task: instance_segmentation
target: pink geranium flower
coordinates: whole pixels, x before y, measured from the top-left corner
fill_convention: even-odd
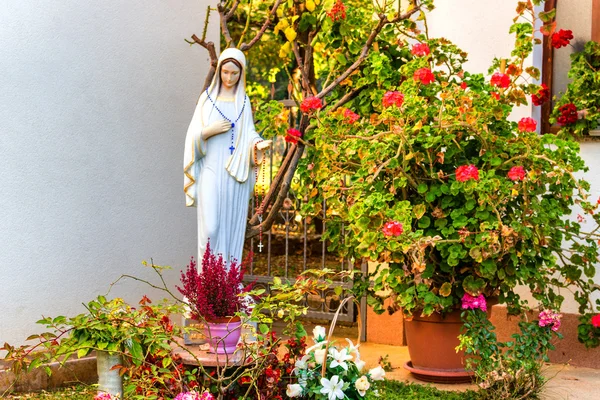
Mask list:
[[[346,109],[343,114],[345,120],[351,124],[355,123],[360,117],[359,115],[355,113],[351,110],[350,109]]]
[[[591,319],[591,324],[596,328],[600,328],[600,314],[595,314]]]
[[[557,332],[561,325],[560,319],[562,315],[557,313],[550,310],[543,310],[539,315],[539,327],[551,327],[551,330]]]
[[[515,181],[522,181],[525,177],[526,174],[525,169],[521,166],[513,166],[509,171],[507,175],[510,180]]]
[[[292,128],[287,129],[287,134],[285,138],[285,141],[289,143],[296,144],[297,144],[298,140],[298,138],[302,138],[302,134],[298,129]]]
[[[413,55],[421,57],[421,56],[425,56],[430,54],[430,50],[429,46],[425,43],[419,43],[412,46],[411,52]]]
[[[507,88],[510,84],[510,78],[508,75],[498,72],[497,72],[492,75],[491,82],[490,80],[491,85],[501,88]]]
[[[527,117],[526,118],[522,118],[518,123],[518,127],[519,131],[524,132],[535,132],[536,130],[537,123],[533,118]]]
[[[420,82],[425,85],[431,84],[435,81],[435,77],[431,70],[428,68],[421,68],[416,71],[415,72],[413,78],[414,80]]]
[[[467,165],[459,166],[456,170],[456,179],[461,182],[467,181],[471,179],[475,180],[479,180],[479,172],[477,166],[470,164],[472,165]]]
[[[382,231],[384,235],[388,237],[401,235],[403,232],[403,227],[402,223],[395,221],[389,221],[383,226]]]
[[[397,91],[389,91],[384,94],[382,101],[383,106],[386,108],[391,106],[394,105],[397,107],[401,107],[403,103],[404,99],[404,95],[401,93]]]
[[[462,309],[479,309],[484,312],[487,311],[487,306],[485,297],[481,294],[475,297],[467,293],[466,292],[462,298]]]
[[[322,100],[316,97],[309,97],[305,99],[302,102],[300,107],[302,112],[307,114],[320,109],[324,106],[323,105]]]

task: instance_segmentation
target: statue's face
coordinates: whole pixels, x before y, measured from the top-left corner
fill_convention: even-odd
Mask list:
[[[233,62],[229,62],[221,66],[221,72],[220,76],[222,83],[225,88],[230,89],[234,88],[238,82],[240,78],[240,70]]]

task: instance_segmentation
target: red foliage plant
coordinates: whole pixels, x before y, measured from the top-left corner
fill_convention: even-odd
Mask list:
[[[201,317],[207,320],[232,316],[239,311],[246,311],[247,305],[243,297],[239,295],[247,292],[252,288],[252,284],[243,287],[243,279],[246,267],[252,261],[252,253],[249,253],[245,260],[239,266],[237,260],[232,260],[228,270],[222,255],[216,255],[212,253],[209,242],[204,254],[200,271],[198,271],[193,256],[185,272],[181,271],[181,282],[183,287],[177,286],[178,291],[187,298],[191,310],[192,318],[197,319]]]

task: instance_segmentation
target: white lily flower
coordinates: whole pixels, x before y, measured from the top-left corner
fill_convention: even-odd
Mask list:
[[[315,361],[319,364],[323,364],[325,361],[326,363],[326,358],[327,354],[325,349],[319,349],[314,351]]]
[[[320,326],[315,326],[315,328],[313,330],[313,338],[315,342],[321,342],[325,340],[326,336],[326,331],[324,327]]]
[[[354,343],[348,338],[344,339],[349,343],[348,349],[348,353],[351,354],[354,352],[355,352],[358,359],[359,355],[358,349],[360,345],[361,344],[354,345]]]
[[[295,361],[295,369],[307,369],[309,356],[308,353],[301,358]]]
[[[340,379],[338,375],[334,375],[330,380],[326,378],[321,378],[320,382],[323,387],[321,388],[320,393],[324,394],[328,396],[328,400],[342,399],[345,397],[344,393],[342,389],[344,385],[344,380]]]
[[[330,348],[330,353],[331,355],[334,360],[331,362],[330,367],[333,368],[340,366],[345,370],[347,371],[348,370],[348,366],[346,362],[347,361],[352,359],[352,356],[348,354],[347,349],[345,348],[340,351],[334,348]]]
[[[384,380],[385,372],[383,368],[380,365],[375,368],[371,369],[368,373],[372,380],[377,381],[379,381]]]
[[[370,384],[368,380],[367,376],[364,375],[355,381],[355,387],[360,395],[363,397],[365,396],[366,392],[370,387]]]
[[[324,348],[328,341],[325,341],[317,343],[310,347],[306,349],[306,354],[308,354],[315,349],[320,348]]]
[[[363,369],[366,363],[366,362],[362,360],[359,358],[358,357],[355,361],[355,364],[359,372]]]
[[[288,384],[287,386],[286,395],[289,397],[298,397],[302,395],[302,389],[301,385],[297,384]]]

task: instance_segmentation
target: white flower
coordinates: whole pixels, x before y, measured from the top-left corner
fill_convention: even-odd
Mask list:
[[[315,326],[315,328],[313,330],[313,338],[315,342],[320,342],[325,340],[326,336],[326,331],[324,327],[320,326]]]
[[[351,354],[354,352],[356,353],[357,358],[359,358],[359,354],[358,349],[360,345],[361,344],[354,345],[352,341],[348,338],[346,338],[346,340],[349,344],[348,349],[348,353]]]
[[[354,385],[360,395],[364,397],[366,393],[366,391],[370,388],[370,384],[368,380],[367,376],[364,375],[357,379]]]
[[[295,361],[295,368],[298,369],[307,369],[308,365],[307,360],[308,362],[309,357],[308,355],[304,355],[303,357]]]
[[[319,364],[323,364],[326,360],[326,350],[324,349],[319,349],[314,351],[315,359],[315,361]]]
[[[380,396],[379,391],[380,390],[377,389],[373,390],[373,394],[377,397],[378,397]]]
[[[298,397],[302,395],[302,389],[301,385],[297,384],[288,384],[287,386],[286,395],[289,397]]]
[[[384,369],[380,366],[375,367],[377,368],[370,369],[368,373],[373,380],[376,381],[380,381],[384,379],[385,373]]]
[[[284,311],[283,309],[279,309],[277,315],[279,319],[280,317],[280,319],[284,317]]]
[[[320,393],[328,395],[328,400],[343,399],[345,396],[341,388],[344,386],[344,380],[340,379],[338,375],[334,375],[330,380],[326,378],[321,378],[320,382],[323,387],[321,388]]]
[[[362,360],[358,358],[355,360],[355,364],[359,372],[363,369],[366,363]]]
[[[346,362],[347,361],[352,359],[352,355],[351,357],[347,352],[347,349],[345,348],[340,351],[334,348],[330,348],[330,353],[331,355],[334,360],[331,362],[330,367],[333,368],[340,366],[345,370],[347,371],[348,370],[348,366]]]

